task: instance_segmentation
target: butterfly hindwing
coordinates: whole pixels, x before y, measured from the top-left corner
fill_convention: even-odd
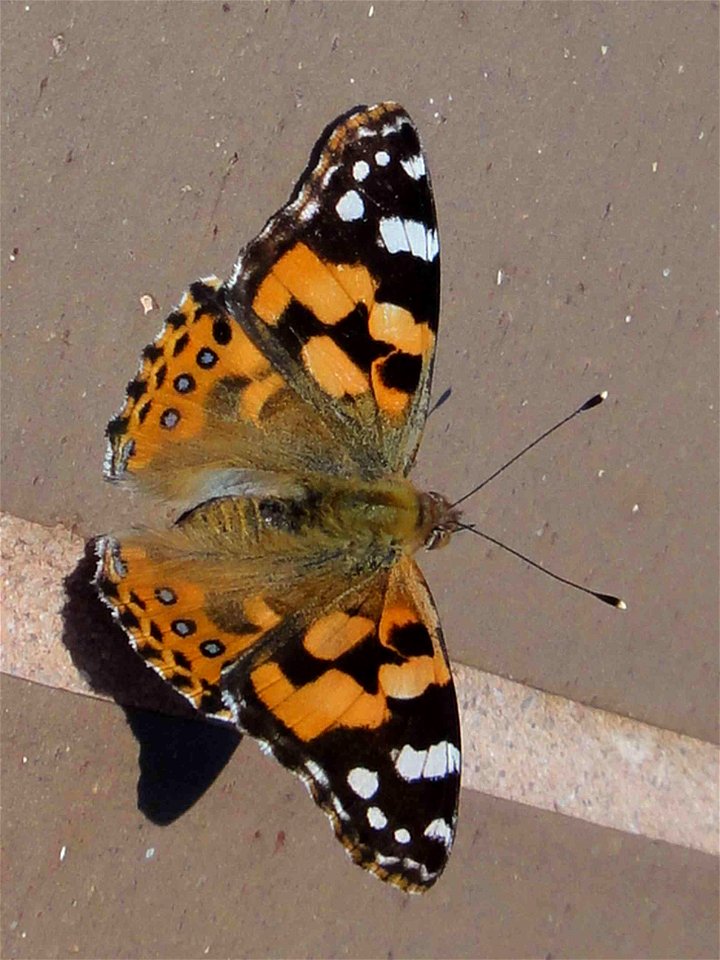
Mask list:
[[[161,497],[192,504],[224,492],[227,487],[251,480],[254,472],[301,472],[309,470],[339,474],[353,473],[351,457],[334,441],[332,432],[261,352],[226,309],[216,280],[195,282],[169,317],[158,338],[144,350],[138,374],[128,385],[124,407],[107,426],[108,447],[104,475],[112,481],[136,480]]]

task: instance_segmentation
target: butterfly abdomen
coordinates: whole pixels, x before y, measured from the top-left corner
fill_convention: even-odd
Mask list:
[[[259,494],[245,497],[229,496],[210,500],[183,514],[176,524],[198,547],[246,554],[249,545],[261,546],[265,552],[283,554],[288,552],[299,553],[310,549],[322,553],[322,546],[342,545],[343,550],[360,554],[386,554],[388,564],[401,552],[413,552],[427,540],[429,523],[435,520],[434,512],[428,509],[427,496],[419,493],[405,479],[370,482],[313,477],[296,482],[279,494],[271,483],[267,495]]]

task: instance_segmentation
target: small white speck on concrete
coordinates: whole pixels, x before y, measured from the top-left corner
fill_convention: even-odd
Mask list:
[[[624,320],[625,323],[628,324],[632,321],[632,315],[630,314],[626,314]]]
[[[598,478],[602,478],[604,476],[605,472],[605,470],[603,469],[599,469],[597,472],[597,474]]]
[[[374,5],[371,5],[368,11],[368,18],[372,18],[374,14]]]
[[[63,845],[60,850],[59,857],[60,862],[63,862],[66,856],[67,850],[67,849],[66,845]]]
[[[601,48],[601,53],[603,57],[608,53],[609,47],[606,45],[601,45],[600,50]]]
[[[700,131],[698,135],[698,140],[700,140],[700,141],[704,139],[704,131]]]
[[[145,858],[146,860],[150,860],[154,858],[155,854],[155,849],[154,847],[150,847],[146,849],[145,854]]]
[[[351,77],[349,81],[352,86],[355,82],[355,79]]]
[[[632,508],[632,512],[633,514],[637,514],[639,512],[640,508],[638,504],[636,504],[638,503],[634,504]]]
[[[22,763],[25,764],[29,763],[28,762],[28,757],[24,755],[23,755],[22,759]]]
[[[678,74],[683,74],[685,70],[685,68],[684,64],[679,64],[677,70]]]
[[[153,298],[150,294],[145,294],[140,296],[140,302],[144,312],[145,316],[153,310],[157,308],[157,304],[155,302]]]
[[[504,277],[504,273],[501,267],[497,272],[496,283],[498,286],[502,284]]]
[[[670,275],[671,271],[669,267],[665,267],[662,271],[662,276],[667,279]]]
[[[653,161],[652,166],[652,172],[655,173],[658,171],[658,167],[659,165],[657,161]]]

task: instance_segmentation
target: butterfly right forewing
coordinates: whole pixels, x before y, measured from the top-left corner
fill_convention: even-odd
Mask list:
[[[309,619],[306,626],[281,644],[268,644],[222,673],[223,700],[241,728],[260,740],[276,758],[306,782],[315,801],[329,815],[335,831],[353,860],[383,879],[409,892],[421,892],[430,887],[444,869],[454,839],[460,781],[460,731],[454,688],[438,618],[427,587],[414,561],[406,557],[360,586],[353,587],[324,614]]]

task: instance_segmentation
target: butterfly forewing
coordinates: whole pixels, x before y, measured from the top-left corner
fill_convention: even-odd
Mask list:
[[[391,103],[345,115],[321,138],[290,202],[269,221],[260,235],[242,251],[226,293],[246,329],[301,394],[331,417],[343,445],[352,450],[364,476],[379,476],[410,469],[427,409],[439,313],[440,279],[438,230],[427,165],[416,129],[404,109]]]
[[[414,893],[431,886],[444,868],[454,837],[460,777],[460,733],[454,690],[439,622],[429,593],[415,562],[407,556],[359,590],[353,591],[268,657],[261,654],[223,672],[224,702],[231,708],[239,726],[264,743],[278,759],[305,780],[315,800],[330,816],[336,833],[354,861],[384,879]]]

